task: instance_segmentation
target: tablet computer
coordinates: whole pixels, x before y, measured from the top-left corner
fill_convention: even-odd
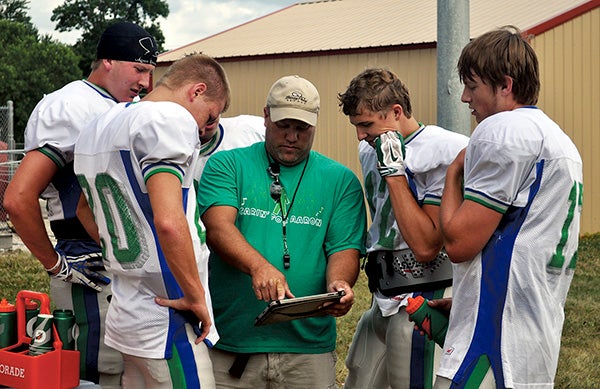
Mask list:
[[[272,301],[255,319],[255,326],[280,322],[321,315],[324,303],[334,303],[339,301],[346,293],[342,290],[340,291],[327,293]]]

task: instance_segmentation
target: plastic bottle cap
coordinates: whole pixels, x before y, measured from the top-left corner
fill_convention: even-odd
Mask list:
[[[408,304],[405,309],[406,312],[410,315],[411,315],[419,309],[424,302],[424,300],[423,296],[418,295],[420,296],[413,297],[409,297],[407,300]]]
[[[15,305],[10,303],[4,298],[0,301],[0,312],[12,312],[16,311],[16,307]]]
[[[33,310],[38,308],[38,303],[35,301],[29,298],[25,298],[25,306],[27,310]]]
[[[73,311],[68,309],[57,309],[53,311],[54,318],[55,317],[72,317],[73,315]]]

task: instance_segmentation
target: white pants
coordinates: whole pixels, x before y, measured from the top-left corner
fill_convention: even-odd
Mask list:
[[[188,339],[192,347],[195,361],[197,369],[192,372],[182,369],[175,356],[170,360],[145,358],[126,354],[123,354],[124,366],[124,370],[122,381],[124,389],[132,388],[133,389],[141,388],[148,389],[176,389],[188,387],[188,380],[199,380],[201,389],[215,389],[215,384],[211,361],[208,352],[208,348],[204,342],[197,345],[195,343],[197,336],[190,325],[186,323],[186,331]]]
[[[495,389],[497,388],[493,372],[491,368],[489,368],[486,373],[478,387],[478,389]],[[452,381],[444,377],[437,376],[433,389],[448,389],[451,387]]]
[[[399,312],[385,318],[374,299],[371,308],[364,313],[358,323],[346,360],[346,365],[349,372],[344,387],[346,389],[358,389],[371,388],[384,389],[388,388],[399,389],[407,389],[413,387],[432,387],[442,351],[441,347],[414,330],[414,323],[410,321],[404,307],[400,308]],[[451,293],[451,286],[444,290],[444,297],[448,297]]]

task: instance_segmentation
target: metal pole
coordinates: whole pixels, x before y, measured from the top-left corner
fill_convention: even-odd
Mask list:
[[[471,126],[470,113],[467,105],[461,102],[462,87],[456,69],[459,56],[463,47],[468,43],[470,38],[469,7],[469,0],[437,0],[437,21],[438,25],[437,34],[437,124],[443,128],[467,135],[471,134]]]
[[[8,100],[7,104],[8,110],[8,117],[7,150],[15,150],[14,129],[14,108],[12,100]],[[14,164],[15,158],[14,154],[10,151],[8,154],[9,177],[9,181],[11,180],[14,174],[15,170]]]

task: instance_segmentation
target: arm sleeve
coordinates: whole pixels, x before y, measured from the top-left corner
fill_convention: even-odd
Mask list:
[[[143,123],[137,126],[138,130],[132,134],[131,148],[136,154],[136,158],[140,163],[145,182],[154,174],[161,172],[168,172],[177,176],[183,183],[183,178],[190,167],[193,157],[200,143],[197,126],[190,114],[181,107],[181,113],[177,110],[163,111],[160,115],[157,109],[154,114],[146,115]]]
[[[357,249],[361,254],[365,254],[366,222],[366,214],[364,196],[361,185],[357,178],[351,171],[347,170],[338,183],[336,192],[339,193],[337,204],[335,205],[328,228],[325,244],[325,249],[327,256],[339,251],[347,249]]]
[[[465,158],[465,198],[502,213],[505,213],[509,206],[513,205],[518,207],[526,204],[528,195],[528,187],[535,181],[535,162],[541,149],[541,139],[537,138],[532,134],[530,129],[517,126],[513,123],[511,127],[493,127],[487,126],[479,129],[475,132],[467,150]]]
[[[221,205],[231,206],[239,209],[237,182],[234,174],[235,170],[235,164],[228,152],[223,151],[213,155],[209,158],[200,178],[200,183],[198,187],[198,202],[200,215],[202,215],[206,210],[212,206]]]

